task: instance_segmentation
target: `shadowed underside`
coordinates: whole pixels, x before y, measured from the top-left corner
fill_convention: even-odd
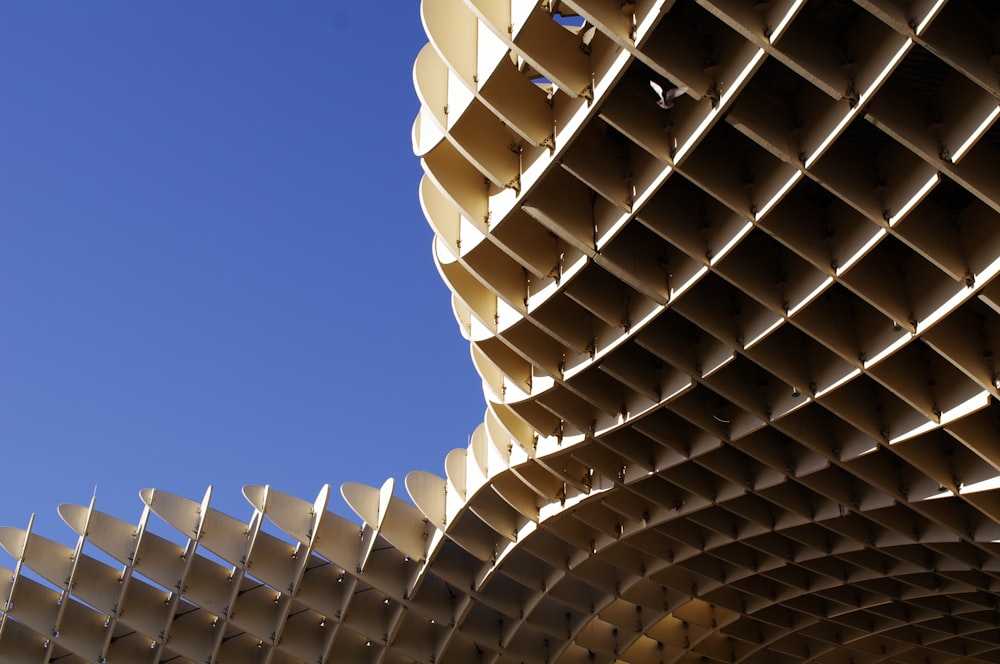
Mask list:
[[[211,490],[201,502],[147,489],[138,526],[85,507],[63,506],[59,513],[80,538],[75,549],[19,529],[0,528],[0,543],[16,560],[0,581],[0,662],[301,663],[348,662],[634,663],[701,662],[943,663],[1000,661],[1000,364],[1000,281],[992,281],[1000,265],[1000,10],[992,1],[780,0],[765,2],[625,0],[423,0],[422,15],[430,42],[417,57],[413,77],[422,106],[412,133],[424,170],[419,199],[436,236],[435,257],[484,385],[488,412],[467,447],[447,454],[444,477],[416,471],[405,478],[409,501],[396,497],[391,479],[381,489],[348,483],[341,491],[362,526],[327,511],[328,487],[311,503],[264,486],[244,489],[255,514],[248,525],[210,508]]]

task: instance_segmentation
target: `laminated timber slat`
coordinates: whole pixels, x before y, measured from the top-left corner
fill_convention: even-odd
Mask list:
[[[417,470],[406,478],[407,501],[389,480],[379,488],[347,483],[341,491],[360,523],[330,512],[328,486],[310,501],[257,485],[243,491],[254,513],[246,523],[214,510],[210,490],[201,501],[146,489],[137,526],[81,505],[59,508],[77,538],[75,548],[17,528],[0,529],[0,542],[15,562],[0,574],[0,662],[144,663],[465,662],[554,664],[732,662],[825,663],[996,662],[1000,578],[1000,336],[1000,197],[999,11],[990,1],[778,0],[755,3],[683,0],[425,0],[421,13],[430,41],[413,68],[420,110],[412,137],[425,173],[418,198],[435,236],[435,258],[484,386],[487,415],[465,446],[446,455],[443,476]],[[659,99],[651,83],[679,92]]]

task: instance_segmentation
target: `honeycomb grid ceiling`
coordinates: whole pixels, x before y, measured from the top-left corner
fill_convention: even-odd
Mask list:
[[[424,0],[421,13],[430,42],[417,57],[413,74],[421,107],[413,129],[414,149],[425,167],[419,200],[437,236],[434,255],[483,382],[488,413],[467,447],[447,454],[444,477],[417,471],[405,477],[406,501],[390,480],[380,488],[348,483],[340,490],[362,525],[328,511],[329,487],[310,502],[268,487],[244,488],[255,515],[246,524],[211,508],[211,489],[200,501],[147,489],[137,526],[84,506],[63,505],[59,512],[80,538],[71,548],[24,529],[0,528],[0,543],[14,558],[0,574],[0,662],[232,664],[412,663],[944,663],[1000,661],[1000,307],[1000,58],[1000,5],[986,0],[764,0]]]

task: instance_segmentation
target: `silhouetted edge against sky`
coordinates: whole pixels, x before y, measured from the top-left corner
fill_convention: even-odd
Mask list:
[[[246,520],[252,511],[239,493],[243,483],[267,484],[312,502],[323,483],[399,481],[414,468],[442,474],[446,451],[463,446],[485,410],[482,392],[430,254],[432,236],[418,203],[419,161],[411,154],[410,129],[418,107],[411,79],[412,62],[424,42],[417,3],[402,3],[390,13],[323,0],[159,2],[12,2],[0,4],[0,434],[6,481],[0,524],[24,527],[37,511],[36,532],[63,541],[74,538],[55,513],[60,502],[87,504],[96,486],[98,509],[134,522],[143,510],[137,491],[154,486],[198,500],[214,484],[213,506]],[[338,495],[330,508],[350,515]]]

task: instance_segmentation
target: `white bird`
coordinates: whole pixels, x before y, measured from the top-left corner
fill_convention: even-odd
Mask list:
[[[650,79],[650,86],[658,96],[657,105],[664,110],[674,107],[674,99],[687,92],[688,88],[682,86],[673,88],[669,90],[665,91],[661,85]]]

